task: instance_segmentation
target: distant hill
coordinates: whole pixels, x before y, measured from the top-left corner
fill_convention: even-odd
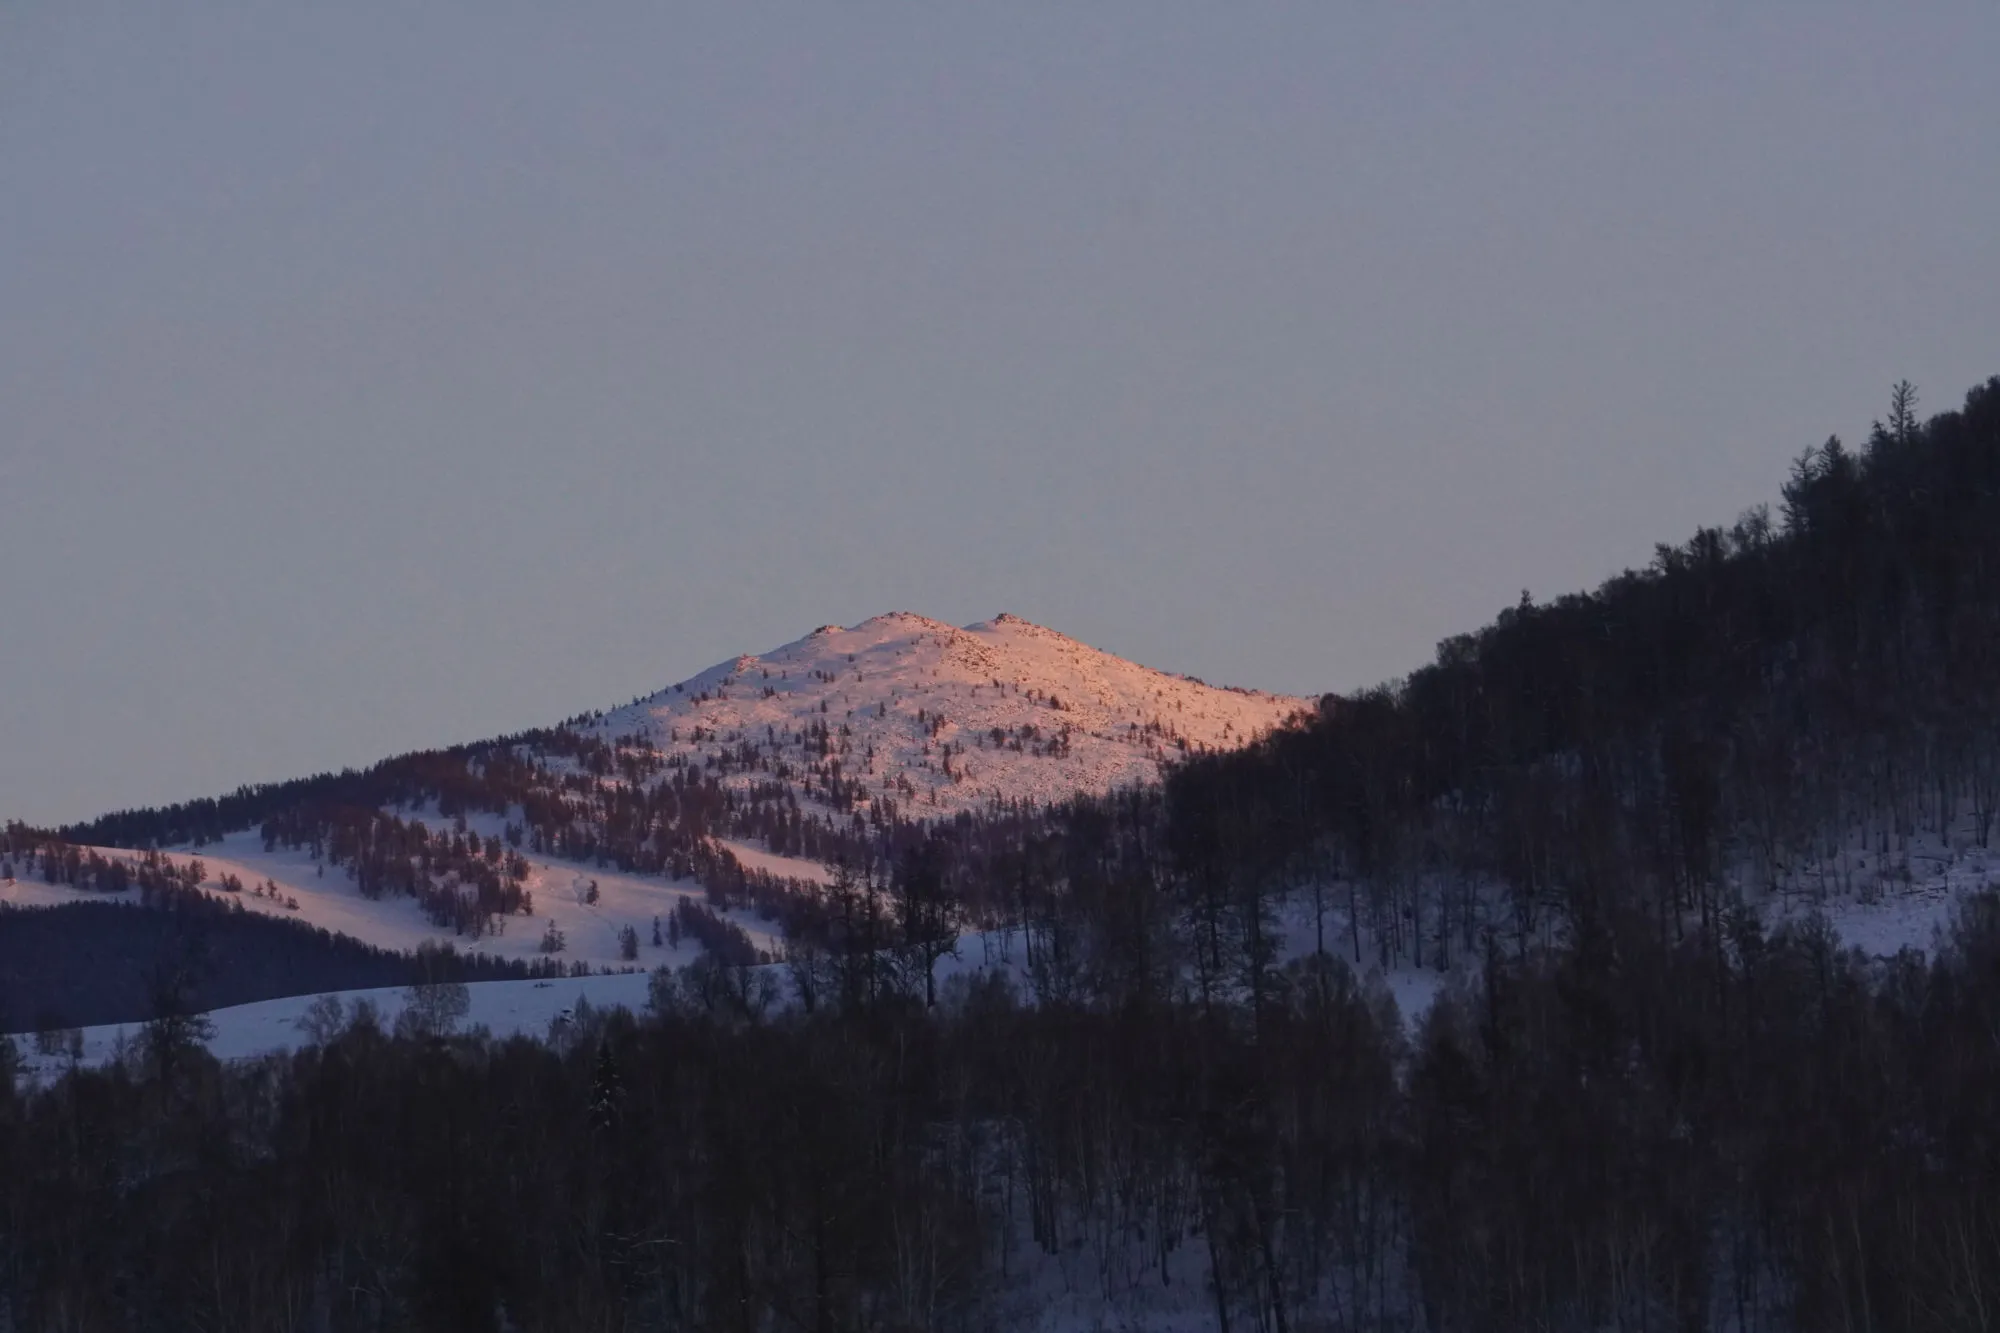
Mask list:
[[[113,814],[48,835],[15,827],[0,844],[20,862],[18,879],[0,882],[0,903],[47,904],[126,890],[141,852],[156,851],[175,878],[259,917],[309,924],[400,955],[428,943],[532,963],[599,968],[681,961],[704,949],[740,958],[780,952],[785,932],[817,928],[815,887],[836,860],[876,879],[931,829],[966,817],[1034,822],[1060,803],[1156,784],[1175,763],[1247,744],[1312,708],[1309,700],[1212,685],[1134,664],[1008,614],[963,629],[901,611],[845,628],[830,625],[765,654],[739,656],[627,706],[512,736],[391,758],[370,768],[242,789],[220,798]]]

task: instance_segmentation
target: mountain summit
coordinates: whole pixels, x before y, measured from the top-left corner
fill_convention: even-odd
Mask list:
[[[992,810],[1016,811],[1157,780],[1172,759],[1244,745],[1310,705],[1303,699],[1225,688],[1145,668],[1009,614],[963,628],[902,611],[847,628],[829,625],[765,654],[739,656],[626,707],[511,737],[389,758],[368,769],[243,789],[223,799],[109,815],[54,839],[22,829],[10,854],[51,870],[0,886],[0,904],[52,904],[129,886],[141,873],[269,915],[291,917],[390,950],[457,941],[497,957],[588,966],[633,965],[671,917],[709,949],[738,959],[776,952],[791,885],[824,878],[829,860],[878,868],[911,825]],[[543,923],[539,930],[507,926],[525,916]]]
[[[1046,802],[1159,778],[1163,763],[1184,753],[1239,747],[1311,705],[1302,698],[1214,686],[1135,664],[1008,613],[962,628],[909,612],[891,612],[849,628],[830,625],[763,655],[737,657],[595,721],[604,738],[642,741],[667,756],[717,772],[732,786],[785,783],[804,801],[846,812],[877,806],[921,819],[1001,802]]]

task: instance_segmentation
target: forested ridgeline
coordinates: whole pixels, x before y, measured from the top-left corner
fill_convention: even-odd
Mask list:
[[[1359,966],[1450,968],[1496,943],[1521,957],[1620,911],[1640,914],[1666,938],[1718,941],[1734,906],[1867,899],[1957,870],[1978,877],[2000,812],[2000,379],[1972,390],[1963,408],[1919,423],[1907,384],[1859,453],[1830,440],[1797,460],[1778,516],[1753,508],[1728,529],[1709,528],[1593,591],[1510,608],[1485,629],[1445,641],[1435,660],[1406,679],[1353,697],[1325,697],[1318,716],[1239,751],[1195,756],[1171,769],[1165,787],[934,824],[866,870],[897,906],[885,929],[819,899],[807,923],[830,946],[868,938],[910,949],[926,932],[909,921],[1024,928],[1038,998],[1154,999],[1185,987],[1204,998],[1257,996],[1280,960],[1303,945],[1337,951]]]
[[[919,1330],[1119,1327],[1287,1330],[1961,1330],[1989,1327],[2000,1281],[2000,903],[1970,902],[1953,943],[1935,956],[1870,965],[1812,925],[1765,936],[1753,913],[1726,914],[1720,947],[1662,941],[1655,922],[1614,912],[1568,947],[1515,962],[1496,946],[1477,987],[1444,996],[1407,1039],[1388,1001],[1330,956],[1294,961],[1257,1004],[1021,1005],[993,978],[963,986],[932,1010],[890,994],[851,1005],[765,1010],[757,992],[659,976],[651,1015],[578,1013],[547,1041],[385,1036],[369,1018],[297,1054],[223,1065],[204,1055],[184,1025],[154,1024],[122,1063],[28,1090],[0,1078],[0,1319],[18,1328]]]
[[[2000,378],[1972,390],[1961,409],[1919,423],[1907,384],[1858,453],[1832,440],[1798,459],[1775,518],[1762,508],[1659,551],[1651,567],[1543,605],[1524,600],[1485,629],[1441,643],[1436,660],[1399,683],[1323,704],[1319,718],[1243,751],[1190,760],[1169,781],[1170,827],[1181,874],[1219,886],[1289,879],[1334,884],[1356,958],[1366,938],[1383,959],[1446,965],[1492,927],[1521,947],[1622,904],[1645,910],[1667,934],[1714,929],[1731,902],[1773,895],[1877,894],[1989,847],[2000,806]]]

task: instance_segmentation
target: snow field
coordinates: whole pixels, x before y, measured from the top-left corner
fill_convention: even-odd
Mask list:
[[[860,782],[868,800],[892,799],[906,816],[922,818],[981,808],[993,800],[1047,802],[1160,779],[1162,767],[1184,751],[1238,748],[1313,705],[1301,698],[1217,687],[1143,667],[1010,615],[962,628],[899,611],[847,628],[830,626],[761,656],[742,656],[604,716],[593,727],[605,739],[641,736],[661,752],[697,764],[747,743],[760,749],[766,767],[724,779],[742,786],[777,780],[801,790],[812,766],[837,758],[843,777]],[[819,725],[829,729],[832,752],[824,755],[806,737]]]

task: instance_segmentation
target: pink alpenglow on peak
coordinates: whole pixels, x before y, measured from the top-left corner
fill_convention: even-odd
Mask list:
[[[635,737],[700,765],[727,751],[729,781],[741,784],[788,782],[802,801],[821,806],[829,780],[844,783],[855,809],[886,801],[907,817],[924,818],[986,807],[992,801],[1045,803],[1158,780],[1169,763],[1191,753],[1241,747],[1313,706],[1303,698],[1212,686],[1127,661],[1007,612],[964,628],[898,610],[849,627],[829,626],[765,654],[740,656],[602,718],[593,728],[606,736]]]

